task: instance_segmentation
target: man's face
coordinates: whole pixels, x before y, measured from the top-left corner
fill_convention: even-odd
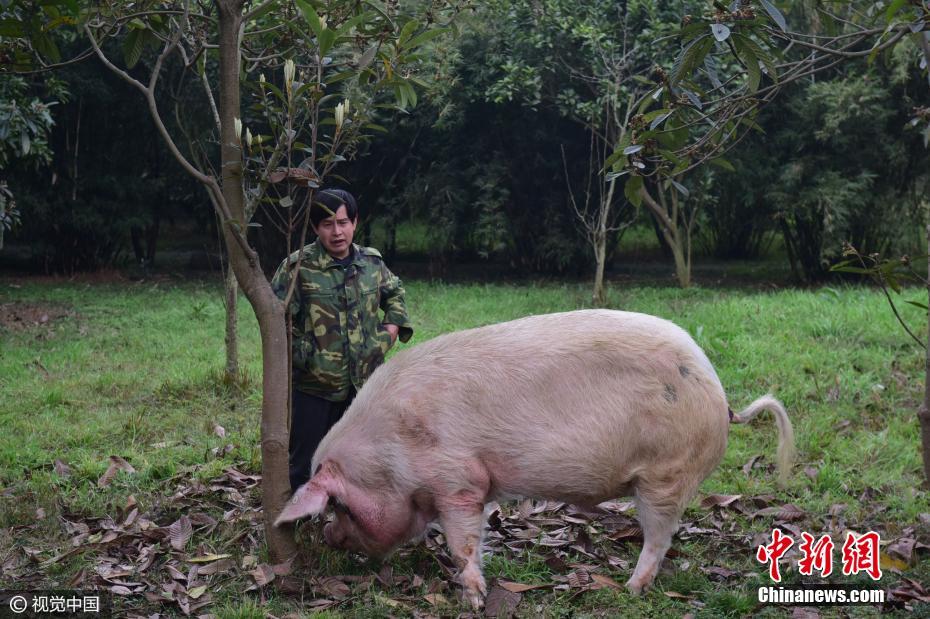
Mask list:
[[[347,257],[349,254],[357,221],[349,219],[345,205],[341,205],[336,211],[335,215],[322,220],[314,229],[322,245],[331,256],[338,259]]]

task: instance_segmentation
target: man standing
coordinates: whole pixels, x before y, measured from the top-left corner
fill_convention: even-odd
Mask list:
[[[272,280],[272,288],[280,298],[285,299],[294,267],[299,271],[294,294],[287,310],[292,317],[292,409],[289,451],[290,487],[294,490],[309,479],[312,456],[321,439],[340,418],[368,377],[383,362],[385,355],[398,337],[405,343],[413,334],[406,308],[402,283],[385,265],[378,250],[353,244],[353,236],[358,220],[358,207],[355,199],[347,190],[330,189],[320,191],[314,196],[309,215],[317,240],[287,258],[277,270]],[[382,320],[379,309],[385,313]]]

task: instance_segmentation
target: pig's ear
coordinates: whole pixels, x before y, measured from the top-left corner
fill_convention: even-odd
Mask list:
[[[308,518],[322,513],[326,507],[329,497],[327,490],[319,483],[311,480],[297,489],[292,497],[275,521],[274,526],[276,526],[302,518]]]

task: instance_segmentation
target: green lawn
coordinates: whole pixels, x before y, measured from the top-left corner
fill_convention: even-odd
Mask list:
[[[257,486],[225,471],[231,467],[246,475],[259,474],[260,357],[256,322],[243,299],[240,322],[243,390],[222,383],[224,310],[218,286],[189,283],[78,283],[59,280],[0,281],[0,320],[25,304],[49,310],[46,324],[0,328],[0,587],[125,586],[132,595],[117,595],[117,603],[124,612],[180,614],[185,607],[171,598],[211,602],[191,613],[243,618],[311,612],[313,596],[337,601],[324,612],[336,617],[463,613],[438,554],[421,545],[392,558],[393,579],[371,580],[381,567],[324,549],[312,559],[313,567],[277,581],[303,587],[304,598],[273,587],[244,592],[255,580],[250,571],[267,559],[262,548]],[[887,541],[908,537],[930,544],[930,502],[922,483],[916,408],[922,394],[923,356],[899,328],[879,291],[853,287],[757,292],[695,288],[613,287],[609,307],[659,315],[677,322],[691,333],[716,365],[735,411],[769,391],[786,403],[798,436],[799,460],[787,490],[777,490],[772,472],[776,433],[765,414],[750,425],[733,427],[726,457],[685,516],[685,522],[715,534],[681,534],[654,591],[639,599],[609,587],[587,591],[564,580],[580,568],[624,583],[639,552],[639,542],[607,539],[605,524],[594,519],[585,526],[591,546],[589,555],[530,544],[521,552],[499,549],[485,560],[487,577],[551,585],[523,593],[516,616],[653,616],[790,615],[791,608],[756,605],[755,590],[766,578],[765,567],[754,561],[755,548],[780,516],[757,508],[791,503],[802,510],[788,525],[816,534],[835,532],[837,570],[842,531],[877,529]],[[590,304],[588,285],[453,285],[411,281],[406,284],[416,334],[409,346],[449,331],[540,313],[578,309]],[[169,563],[188,575],[193,556],[231,554],[228,570],[189,578],[185,595],[157,588],[172,581]],[[930,586],[928,562],[919,544],[908,565],[893,553],[880,586],[893,590],[907,577]],[[218,522],[195,518],[193,536],[174,549],[162,537],[149,566],[138,555],[165,528],[184,515],[204,514]],[[699,500],[709,494],[740,494],[739,509],[701,507]],[[98,486],[112,456],[120,456],[135,469]],[[925,333],[920,309],[908,305],[900,309],[916,332]],[[820,610],[857,616],[875,614],[874,606]],[[338,588],[323,577],[351,575]],[[149,529],[129,521],[133,507]],[[145,598],[143,590],[160,592],[163,602]],[[930,617],[928,605],[915,602],[914,610]],[[708,567],[730,570],[736,575],[716,576]],[[87,523],[90,534],[81,537],[80,522]],[[208,590],[192,596],[199,583]]]

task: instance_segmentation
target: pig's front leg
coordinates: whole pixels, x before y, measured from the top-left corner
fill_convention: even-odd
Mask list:
[[[481,541],[484,524],[483,502],[478,502],[473,499],[464,501],[459,499],[465,497],[456,497],[456,500],[439,503],[439,517],[452,558],[459,570],[458,579],[464,590],[464,596],[476,610],[482,607],[487,590],[481,567]]]

